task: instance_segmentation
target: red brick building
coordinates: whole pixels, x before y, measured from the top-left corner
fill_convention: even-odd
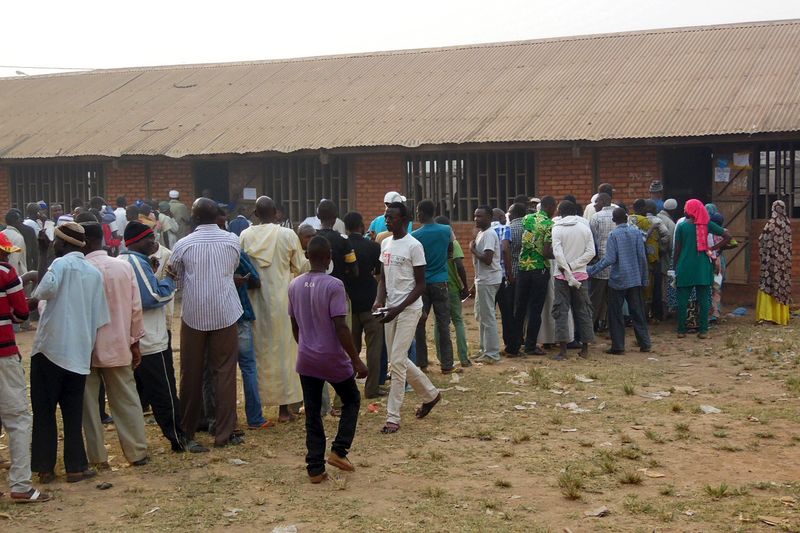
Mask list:
[[[241,204],[245,188],[284,202],[294,222],[311,215],[320,197],[335,199],[342,211],[359,210],[368,220],[382,212],[383,193],[396,189],[415,201],[431,197],[449,215],[462,242],[471,239],[473,209],[483,203],[505,208],[518,193],[533,196],[573,194],[585,204],[602,181],[614,184],[616,199],[628,203],[647,195],[650,182],[662,180],[666,198],[713,200],[725,215],[727,227],[744,246],[729,253],[729,283],[750,285],[737,295],[747,300],[758,277],[757,237],[774,198],[785,199],[794,219],[800,215],[800,20],[649,31],[433,49],[245,63],[125,69],[0,80],[0,206],[22,205],[35,200],[66,202],[92,196],[165,199],[169,190],[177,188],[188,201],[207,189],[220,201]],[[795,235],[794,257],[800,256],[800,235]],[[794,262],[796,279],[800,279],[800,260]]]

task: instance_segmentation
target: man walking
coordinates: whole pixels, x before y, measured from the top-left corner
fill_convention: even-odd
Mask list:
[[[101,273],[86,259],[82,251],[85,247],[85,232],[83,227],[72,221],[55,228],[54,252],[57,257],[39,281],[30,303],[34,305],[40,300],[46,301],[33,344],[30,370],[31,402],[33,409],[32,470],[38,472],[40,482],[47,483],[54,481],[58,438],[58,430],[55,417],[57,404],[61,409],[63,424],[64,463],[68,482],[76,482],[95,477],[96,471],[89,469],[82,433],[83,403],[86,377],[90,372],[91,356],[98,329],[108,323],[110,319]]]
[[[568,326],[570,308],[576,323],[576,334],[582,342],[580,357],[588,357],[588,343],[594,340],[592,320],[592,309],[588,291],[588,276],[586,267],[596,253],[591,231],[587,223],[578,220],[576,203],[565,200],[559,206],[560,219],[554,223],[552,234],[552,245],[554,257],[560,273],[555,275],[553,313],[556,329],[556,338],[560,345],[560,351],[556,359],[561,360],[566,358],[567,344],[571,341]]]
[[[615,208],[611,206],[611,198],[605,193],[599,193],[594,203],[596,212],[591,218],[589,223],[596,246],[596,259],[600,260],[605,256],[608,237],[615,226],[612,216]],[[593,311],[593,323],[598,329],[602,329],[606,326],[607,318],[608,286],[608,271],[599,271],[590,278],[590,295]]]
[[[177,239],[179,240],[189,234],[191,230],[191,218],[188,207],[179,200],[180,194],[178,190],[171,190],[169,193],[169,210],[173,219],[178,223]]]
[[[200,197],[192,206],[192,216],[198,226],[195,231],[177,243],[170,258],[168,268],[183,291],[181,335],[181,400],[183,404],[183,429],[188,439],[192,439],[196,430],[201,408],[203,376],[205,357],[209,358],[216,395],[215,422],[215,447],[244,443],[244,438],[236,429],[236,370],[238,339],[236,323],[243,312],[232,277],[239,263],[239,245],[236,236],[219,228],[216,223],[219,208],[215,201]]]
[[[370,399],[387,395],[379,386],[382,347],[384,343],[383,327],[371,311],[377,292],[377,282],[376,277],[380,272],[380,245],[364,237],[364,223],[362,215],[356,212],[351,212],[343,216],[349,243],[352,247],[358,262],[358,277],[345,283],[351,302],[351,314],[352,332],[356,353],[361,353],[362,335],[365,339],[368,373],[364,389],[365,398]]]
[[[478,231],[475,239],[470,243],[470,250],[473,256],[473,262],[475,275],[473,288],[470,292],[475,298],[475,317],[479,324],[480,352],[474,360],[491,364],[500,360],[500,344],[496,319],[495,306],[496,296],[503,280],[500,262],[501,245],[497,233],[491,228],[492,210],[489,206],[482,206],[474,211],[475,224]]]
[[[404,399],[406,379],[423,402],[416,412],[416,418],[424,418],[441,399],[441,394],[428,378],[408,357],[408,350],[415,333],[422,309],[421,295],[425,292],[425,255],[422,245],[407,232],[408,212],[404,203],[394,202],[387,207],[385,215],[388,229],[393,233],[381,242],[381,256],[383,267],[373,310],[381,314],[385,330],[386,342],[392,378],[387,408],[387,421],[381,431],[385,434],[396,433],[400,428],[400,410]]]
[[[616,207],[613,211],[613,221],[616,225],[609,235],[603,258],[596,264],[588,267],[588,273],[593,277],[599,272],[610,267],[608,311],[609,323],[612,345],[605,353],[622,355],[625,351],[625,323],[623,313],[623,303],[627,302],[630,315],[633,321],[635,336],[641,352],[650,352],[651,342],[648,331],[643,292],[648,280],[648,264],[641,232],[627,224],[627,215],[624,209]]]
[[[345,319],[348,312],[344,285],[339,279],[326,274],[332,257],[330,245],[326,237],[316,236],[308,244],[308,257],[311,264],[311,270],[292,281],[289,287],[289,303],[288,312],[291,319],[293,335],[298,345],[297,370],[302,384],[306,415],[307,472],[312,483],[319,483],[326,479],[324,454],[326,443],[325,433],[321,415],[322,392],[326,382],[331,384],[342,401],[338,430],[327,459],[328,464],[345,471],[356,470],[347,456],[355,434],[360,403],[360,395],[355,379],[366,377],[367,371],[354,346],[352,336]]]
[[[86,237],[85,253],[87,261],[100,271],[103,277],[103,285],[111,321],[98,330],[92,356],[91,369],[86,381],[83,410],[83,426],[89,463],[101,469],[109,469],[108,458],[104,437],[105,432],[97,405],[101,383],[105,385],[105,390],[123,453],[130,464],[140,466],[147,464],[147,443],[142,408],[137,391],[133,371],[140,361],[139,341],[144,335],[141,298],[133,269],[126,261],[113,258],[103,249],[103,229],[99,223],[88,222],[83,224]]]
[[[20,322],[28,319],[29,312],[21,280],[13,267],[8,262],[9,255],[21,251],[4,234],[0,234],[0,314],[10,317],[0,328],[0,418],[7,431],[11,460],[8,473],[12,501],[21,502],[44,502],[51,499],[51,495],[34,489],[31,482],[31,415],[28,408],[26,382],[20,353],[15,340],[15,335],[12,322]]]
[[[452,254],[453,233],[450,227],[434,222],[435,204],[430,200],[422,200],[417,205],[417,217],[422,226],[410,234],[422,244],[425,255],[425,290],[422,295],[422,317],[417,326],[415,335],[417,347],[417,364],[423,372],[428,367],[428,353],[426,329],[427,318],[432,308],[435,315],[435,326],[438,330],[440,362],[442,375],[461,371],[463,369],[454,367],[452,342],[449,331],[450,314],[447,266],[448,257]]]

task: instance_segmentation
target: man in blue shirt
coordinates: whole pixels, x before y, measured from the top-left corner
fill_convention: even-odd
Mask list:
[[[422,226],[410,234],[423,245],[426,260],[425,275],[426,288],[422,295],[423,303],[423,313],[416,330],[417,356],[417,365],[424,370],[428,364],[428,354],[426,338],[426,319],[433,306],[439,335],[439,349],[441,369],[443,375],[461,371],[461,367],[454,369],[452,343],[449,330],[450,314],[448,279],[448,259],[452,253],[452,232],[450,226],[434,223],[435,205],[431,200],[422,200],[417,206],[417,217]]]
[[[648,265],[642,232],[637,228],[627,225],[627,212],[621,208],[614,208],[612,220],[618,225],[610,233],[607,242],[605,256],[596,264],[588,267],[587,272],[591,276],[611,266],[609,279],[608,310],[609,331],[611,335],[612,347],[605,352],[611,354],[621,354],[625,352],[625,325],[623,313],[623,303],[627,301],[630,315],[633,321],[635,335],[641,352],[649,352],[651,348],[651,341],[648,331],[643,292],[648,280]]]
[[[373,240],[375,239],[377,235],[388,230],[385,214],[382,214],[373,219],[367,231],[366,238]],[[391,203],[395,202],[406,203],[406,198],[399,193],[394,191],[389,191],[384,198],[384,204],[387,208]],[[407,233],[411,233],[412,229],[412,224],[409,220]]]

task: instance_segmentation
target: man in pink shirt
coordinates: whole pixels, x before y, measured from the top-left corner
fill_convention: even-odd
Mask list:
[[[97,407],[97,401],[101,380],[105,383],[107,397],[123,452],[127,460],[134,466],[142,466],[148,463],[147,443],[141,404],[136,387],[133,370],[140,363],[139,339],[144,336],[141,298],[135,274],[130,264],[126,261],[110,257],[103,248],[103,229],[99,223],[87,222],[82,224],[85,230],[86,244],[84,251],[87,261],[101,272],[111,321],[98,330],[91,360],[91,371],[86,380],[83,413],[83,426],[89,463],[95,465],[100,469],[108,469],[108,454],[104,444],[104,430]]]

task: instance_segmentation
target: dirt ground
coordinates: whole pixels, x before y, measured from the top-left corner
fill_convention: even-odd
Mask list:
[[[609,341],[601,338],[592,347],[589,359],[557,362],[541,357],[502,360],[501,364],[468,368],[457,382],[432,367],[431,376],[446,398],[424,421],[414,420],[415,394],[406,395],[401,432],[387,437],[378,433],[385,419],[385,400],[373,414],[364,400],[351,457],[358,471],[312,486],[304,471],[304,429],[301,421],[246,433],[246,444],[197,455],[172,453],[155,424],[147,425],[152,462],[137,469],[125,464],[112,425],[106,433],[114,470],[85,483],[67,484],[62,479],[47,487],[55,496],[53,503],[27,507],[0,500],[0,525],[3,531],[165,531],[208,530],[267,531],[294,524],[298,531],[800,531],[800,338],[796,318],[788,328],[754,324],[751,316],[731,319],[713,329],[710,340],[677,339],[670,324],[654,328],[654,352],[641,355],[629,338],[626,356],[603,355]],[[19,340],[27,357],[33,333],[22,333]],[[328,417],[326,427],[330,439],[337,420]],[[470,318],[469,334],[474,347],[477,332]],[[712,406],[722,412],[704,415],[702,406]],[[94,485],[106,481],[114,486],[102,492]],[[608,516],[586,516],[605,506]],[[0,456],[7,457],[6,440],[2,439]],[[210,447],[211,437],[201,433],[199,439]],[[240,421],[245,419],[240,398]]]

